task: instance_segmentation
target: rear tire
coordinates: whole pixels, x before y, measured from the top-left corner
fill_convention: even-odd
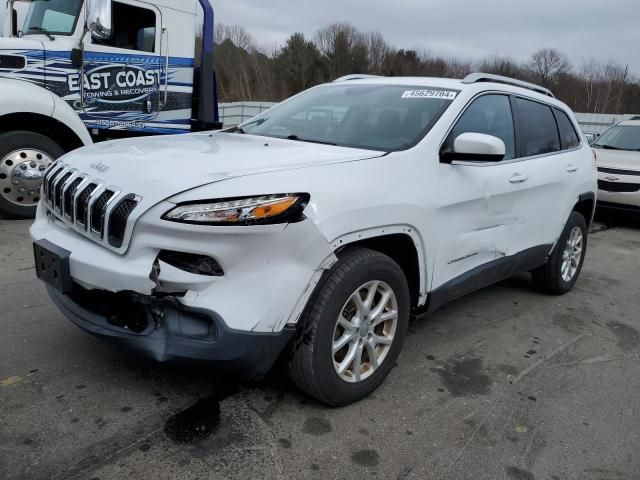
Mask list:
[[[378,388],[394,366],[405,339],[410,313],[409,289],[405,275],[397,263],[387,256],[369,249],[355,248],[345,252],[335,266],[324,276],[299,323],[299,331],[290,348],[289,375],[299,388],[319,401],[332,406],[344,406],[362,399]]]
[[[573,211],[549,259],[545,265],[532,272],[534,284],[541,290],[547,293],[558,295],[566,293],[573,288],[581,272],[587,247],[588,226],[585,219],[580,213]]]
[[[54,161],[65,153],[64,149],[53,140],[43,135],[27,131],[15,131],[0,134],[0,211],[11,218],[34,218],[41,191],[42,178],[47,167]]]

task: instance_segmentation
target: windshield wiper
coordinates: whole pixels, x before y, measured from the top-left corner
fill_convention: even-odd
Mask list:
[[[33,26],[35,27],[30,27],[27,31],[28,34],[31,30],[32,31],[40,32],[47,36],[50,40],[54,41],[55,37],[46,29],[38,26]]]
[[[299,137],[298,135],[293,134],[288,136],[287,135],[286,139],[291,140],[309,143],[323,144],[326,145],[336,146],[336,143],[329,142],[325,141],[311,139],[307,139]]]

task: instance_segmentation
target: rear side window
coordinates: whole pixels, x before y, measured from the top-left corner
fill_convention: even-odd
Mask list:
[[[518,146],[520,157],[525,157],[538,155],[560,151],[561,147],[557,124],[552,111],[550,107],[541,103],[524,99],[519,97],[515,99],[515,105],[518,117]]]
[[[480,97],[473,102],[463,114],[449,136],[446,143],[446,148],[453,150],[453,143],[458,136],[464,133],[480,133],[494,136],[500,138],[505,144],[505,160],[513,159],[515,156],[515,146],[514,127],[513,120],[509,98],[504,95],[489,94]]]
[[[563,149],[571,149],[576,147],[581,143],[572,123],[567,115],[562,110],[554,109],[557,121]]]

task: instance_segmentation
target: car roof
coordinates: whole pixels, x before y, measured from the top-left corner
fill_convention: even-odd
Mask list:
[[[627,126],[640,126],[640,120],[628,120],[620,122],[616,125]]]

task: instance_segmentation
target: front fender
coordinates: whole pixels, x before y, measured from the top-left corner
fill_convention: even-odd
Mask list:
[[[83,122],[73,109],[62,99],[46,89],[35,84],[19,80],[0,78],[0,117],[11,114],[28,113],[41,115],[53,118],[72,130],[85,146],[94,143]]]

